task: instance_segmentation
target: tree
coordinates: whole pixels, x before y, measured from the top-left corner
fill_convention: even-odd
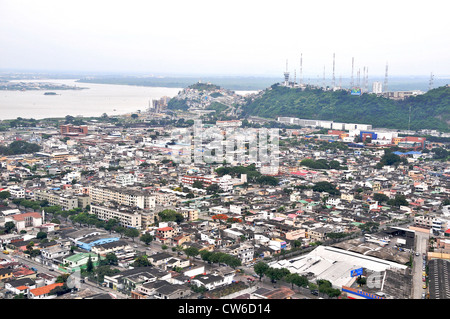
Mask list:
[[[148,233],[143,233],[145,234],[141,235],[140,240],[146,244],[147,245],[149,245],[153,240],[154,239],[153,236]]]
[[[16,228],[15,223],[11,221],[4,223],[5,233],[9,234],[13,232]]]
[[[114,228],[119,224],[119,221],[117,219],[113,218],[114,219],[110,219],[105,223],[104,227],[106,231],[107,230],[111,233]]]
[[[142,255],[142,256],[137,257],[134,261],[132,265],[135,267],[146,267],[151,266],[151,263],[149,261],[147,256],[146,255]]]
[[[204,185],[203,187],[203,182],[202,182],[198,180],[197,180],[193,182],[192,187],[195,188],[199,189],[203,189]]]
[[[8,191],[1,191],[0,194],[0,199],[3,200],[7,199],[11,197],[11,193]]]
[[[68,278],[71,275],[69,274],[61,274],[63,275],[59,275],[56,280],[56,283],[66,283]]]
[[[384,194],[380,193],[375,193],[373,196],[373,200],[380,202],[378,203],[387,202],[389,199],[389,197]]]
[[[197,248],[193,247],[189,247],[185,249],[184,248],[184,253],[189,257],[194,257],[198,255],[199,254],[199,250]]]
[[[163,222],[168,221],[174,221],[178,224],[179,224],[184,221],[184,219],[183,215],[179,213],[174,210],[168,209],[167,209],[158,213],[158,215]]]
[[[280,280],[282,279],[290,273],[286,268],[274,268],[270,267],[266,270],[265,275],[270,278],[272,283],[274,283],[278,280]]]
[[[309,282],[307,277],[298,275],[300,274],[295,273],[291,273],[285,276],[285,281],[292,284],[292,289],[294,285],[295,285],[299,287],[307,287]]]
[[[409,204],[404,195],[401,195],[397,194],[394,199],[389,199],[387,202],[388,205],[399,207],[402,206],[408,206]]]
[[[108,253],[107,255],[106,253],[105,260],[107,265],[116,265],[118,264],[118,260],[117,256],[113,253]]]
[[[88,260],[86,266],[86,270],[88,273],[92,273],[94,269],[94,266],[90,255],[89,254]]]
[[[207,194],[209,195],[219,193],[221,190],[220,186],[217,184],[212,184],[206,188]]]
[[[47,234],[48,233],[41,231],[37,233],[36,238],[41,240],[47,238]]]
[[[138,237],[139,235],[139,230],[138,230],[134,228],[126,228],[124,235],[127,237],[133,238],[132,239],[133,243],[134,242],[134,238]]]
[[[357,226],[364,232],[370,232],[372,233],[377,231],[379,227],[379,223],[369,221],[364,224]]]
[[[312,187],[313,191],[322,192],[326,192],[332,195],[339,195],[340,193],[340,192],[334,185],[329,182],[323,181],[319,182],[318,182]]]
[[[262,278],[270,267],[266,263],[262,262],[259,262],[254,265],[254,270],[257,275],[259,275],[259,279],[261,282]]]
[[[436,159],[446,159],[449,155],[450,157],[450,152],[443,148],[439,147],[440,148],[434,148],[430,151],[434,153],[433,158]]]
[[[53,289],[49,292],[49,295],[55,295],[59,296],[63,294],[67,293],[71,290],[65,283],[61,286],[58,286]]]

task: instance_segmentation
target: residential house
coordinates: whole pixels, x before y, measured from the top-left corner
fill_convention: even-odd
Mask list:
[[[62,287],[64,283],[55,283],[49,285],[43,286],[38,288],[30,289],[28,296],[28,299],[52,299],[56,297],[56,295],[54,295],[50,294],[52,290],[58,287]]]
[[[211,274],[201,276],[197,276],[191,280],[191,284],[193,284],[199,287],[203,287],[209,290],[215,289],[221,287],[231,284],[233,280],[234,276],[234,275],[223,276]]]

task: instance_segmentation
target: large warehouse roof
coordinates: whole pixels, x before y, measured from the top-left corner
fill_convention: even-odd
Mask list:
[[[328,280],[336,287],[340,287],[343,285],[350,285],[354,278],[350,276],[350,271],[359,268],[364,268],[376,272],[382,272],[391,268],[403,270],[407,268],[407,266],[390,261],[349,251],[327,246],[320,246],[308,254],[288,260],[281,260],[270,264],[271,267],[278,268],[285,268],[294,273],[305,275],[311,272],[316,279],[324,279]]]

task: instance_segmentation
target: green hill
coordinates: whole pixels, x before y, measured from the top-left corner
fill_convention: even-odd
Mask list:
[[[349,91],[344,90],[332,91],[325,91],[321,89],[308,87],[304,90],[286,87],[275,84],[266,89],[262,95],[253,100],[249,100],[242,110],[244,115],[260,116],[266,118],[275,118],[283,116],[351,123],[370,124],[374,127],[381,127],[397,129],[408,129],[409,111],[411,109],[410,129],[414,130],[427,129],[434,129],[445,132],[450,131],[450,86],[441,87],[431,90],[424,94],[398,101],[393,100],[371,94],[363,94],[359,96],[351,95]]]

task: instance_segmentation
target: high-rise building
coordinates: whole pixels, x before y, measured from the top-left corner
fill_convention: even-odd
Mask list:
[[[383,91],[382,92],[383,86],[382,84],[383,83],[375,81],[377,82],[373,82],[372,87],[372,93],[377,94],[381,94]]]

